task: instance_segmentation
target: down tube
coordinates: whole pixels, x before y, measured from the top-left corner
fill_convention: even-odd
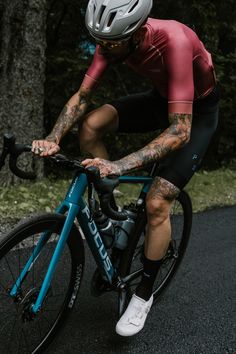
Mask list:
[[[94,221],[91,217],[89,209],[83,198],[80,203],[81,208],[78,215],[78,219],[81,227],[84,234],[89,247],[93,255],[99,269],[106,277],[111,284],[115,273],[113,266],[109,257],[96,225]]]

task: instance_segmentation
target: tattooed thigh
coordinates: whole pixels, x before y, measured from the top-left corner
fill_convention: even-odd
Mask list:
[[[179,195],[180,191],[178,188],[168,181],[160,177],[155,177],[155,178],[148,194],[148,198],[153,199],[164,199],[171,202],[172,201]]]

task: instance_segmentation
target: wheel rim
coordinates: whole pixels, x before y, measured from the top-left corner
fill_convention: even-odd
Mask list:
[[[9,294],[9,290],[11,289],[31,254],[40,237],[41,233],[49,230],[42,227],[38,233],[31,232],[27,232],[27,237],[22,236],[20,242],[14,245],[5,244],[4,249],[0,251],[0,348],[0,352],[18,353],[29,353],[36,352],[37,348],[41,347],[57,323],[68,295],[69,286],[73,272],[70,251],[67,245],[66,245],[58,264],[50,287],[40,312],[33,318],[31,311],[32,306],[38,294],[56,243],[58,239],[58,233],[51,233],[49,240],[36,260],[18,292],[17,296],[13,299]]]

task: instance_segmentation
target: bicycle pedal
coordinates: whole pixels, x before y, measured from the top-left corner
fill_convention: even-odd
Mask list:
[[[97,268],[94,273],[91,281],[90,292],[92,296],[97,297],[101,296],[103,294],[112,290],[111,284],[109,283],[105,280],[103,278],[99,272]]]

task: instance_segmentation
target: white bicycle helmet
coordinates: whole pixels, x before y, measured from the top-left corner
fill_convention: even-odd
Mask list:
[[[121,39],[126,37],[130,37],[144,22],[147,18],[151,10],[153,2],[152,0],[90,0],[87,7],[85,21],[86,26],[92,36],[96,38],[111,40]]]

